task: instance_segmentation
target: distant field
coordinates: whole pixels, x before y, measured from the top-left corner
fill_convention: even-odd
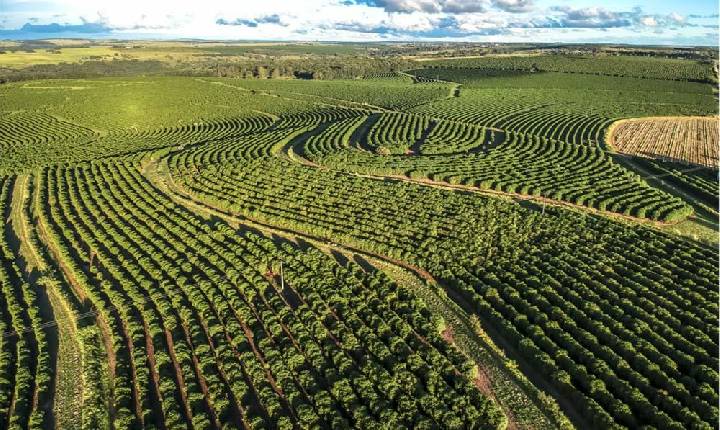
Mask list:
[[[489,70],[503,70],[544,71],[631,77],[691,81],[713,82],[715,78],[712,64],[691,60],[628,56],[579,56],[535,55],[533,56],[490,56],[479,58],[465,58],[446,60],[424,61],[420,63],[424,68],[446,67],[464,69]]]
[[[669,118],[653,118],[622,121],[614,126],[611,138],[611,144],[621,153],[651,158],[659,158],[677,162],[681,162],[714,168],[718,168],[719,163],[718,152],[718,138],[720,131],[720,119],[716,117],[706,118],[693,118],[671,117]]]
[[[32,65],[44,64],[75,63],[92,60],[134,59],[139,60],[160,60],[181,59],[204,52],[197,49],[180,47],[174,48],[163,47],[143,48],[127,48],[107,46],[97,46],[95,47],[63,47],[56,49],[36,49],[32,51],[14,50],[0,54],[0,67],[20,68]]]
[[[111,59],[117,51],[104,47],[69,47],[55,50],[43,49],[38,49],[31,52],[27,51],[6,51],[0,55],[0,66],[14,68],[27,66],[37,64],[56,64],[62,62],[77,62],[88,59],[93,58]]]
[[[17,42],[0,42],[0,67],[19,68],[42,64],[75,63],[91,60],[110,60],[115,59],[177,61],[191,61],[196,58],[213,57],[241,57],[249,54],[286,57],[291,56],[299,57],[307,55],[344,55],[365,53],[367,48],[359,45],[351,44],[327,44],[305,43],[290,44],[284,43],[236,43],[232,44],[212,43],[148,42],[109,43],[107,42],[89,46],[78,43],[74,45],[63,41],[47,41],[48,46],[22,48]]]
[[[603,145],[606,127],[616,119],[632,117],[675,115],[711,115],[717,111],[717,100],[709,84],[668,80],[552,72],[494,71],[467,69],[439,68],[413,71],[409,74],[461,83],[456,97],[451,97],[412,107],[413,112],[439,118],[471,123],[506,130],[511,130],[576,143]]]

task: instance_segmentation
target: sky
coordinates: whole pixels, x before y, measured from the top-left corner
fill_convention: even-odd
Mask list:
[[[236,40],[340,41],[390,41],[407,40],[495,42],[596,43],[611,43],[669,45],[718,45],[718,0],[665,1],[661,0],[448,0],[126,0],[0,0],[0,39],[30,39],[64,37],[132,39],[137,38],[177,39],[182,38]]]

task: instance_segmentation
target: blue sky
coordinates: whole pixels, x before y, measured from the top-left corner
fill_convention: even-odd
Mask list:
[[[718,0],[657,1],[643,0],[607,0],[602,2],[589,0],[227,0],[0,0],[0,38],[24,39],[58,37],[135,38],[186,38],[260,40],[336,40],[345,41],[432,40],[494,42],[597,42],[676,45],[718,45]]]

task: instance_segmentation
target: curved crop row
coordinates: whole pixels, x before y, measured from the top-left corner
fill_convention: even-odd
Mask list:
[[[421,150],[422,154],[443,154],[472,151],[484,145],[493,144],[495,135],[493,131],[490,131],[483,127],[452,121],[434,121],[433,126],[422,143]]]
[[[480,100],[476,100],[471,93],[458,99],[430,103],[413,109],[413,111],[423,115],[466,123],[522,133],[538,135],[546,138],[560,140],[572,143],[599,146],[603,140],[605,129],[612,123],[611,119],[602,116],[581,114],[558,110],[555,106],[529,103],[512,99],[506,100],[488,101],[484,94]]]
[[[427,117],[416,115],[412,115],[401,113],[388,113],[381,114],[379,118],[367,133],[365,144],[372,150],[380,154],[399,153],[401,154],[407,152],[419,140],[429,125],[429,121]]]
[[[48,115],[40,113],[13,115],[7,120],[0,122],[0,151],[4,152],[0,165],[0,171],[23,171],[50,163],[89,160],[150,149],[181,144],[190,144],[213,139],[227,139],[265,130],[272,124],[272,120],[265,116],[240,117],[221,119],[211,122],[201,122],[175,127],[165,127],[148,131],[124,130],[102,135],[92,133],[85,129],[58,121]],[[33,128],[24,129],[21,120],[33,124]],[[62,133],[66,124],[71,133]]]
[[[712,207],[718,207],[718,189],[720,189],[719,174],[717,169],[698,168],[690,168],[686,165],[683,165],[640,157],[635,157],[633,161],[652,174],[655,179],[668,183],[697,197],[706,204]]]
[[[649,186],[637,176],[616,163],[606,151],[587,146],[546,139],[537,136],[514,133],[504,135],[505,141],[496,144],[494,141],[503,135],[493,133],[471,153],[426,155],[420,157],[397,155],[380,156],[348,147],[338,147],[335,153],[316,154],[312,151],[305,151],[310,160],[337,170],[376,175],[402,175],[415,179],[426,179],[505,192],[544,197],[608,211],[657,220],[672,221],[686,218],[693,210],[681,200]],[[426,142],[448,129],[459,133],[463,128],[445,125],[443,121],[438,121],[427,137]],[[335,139],[334,129],[328,129],[313,137],[313,142]],[[454,149],[456,145],[446,144],[442,148]],[[428,152],[424,143],[422,153]],[[394,135],[381,129],[388,136]],[[392,123],[383,125],[393,127]]]
[[[335,122],[328,125],[328,127],[318,134],[314,134],[308,137],[300,148],[294,148],[294,150],[300,152],[301,155],[312,159],[317,159],[325,155],[331,154],[346,150],[350,148],[352,144],[358,142],[351,142],[351,138],[353,134],[362,124],[369,119],[366,116]]]
[[[369,249],[413,261],[444,279],[454,292],[468,299],[529,361],[579,406],[596,428],[635,428],[646,424],[661,428],[710,428],[717,418],[716,355],[717,272],[713,249],[638,227],[631,227],[550,208],[541,212],[516,208],[508,204],[414,185],[385,183],[278,161],[262,160],[242,164],[220,163],[198,175],[188,175],[171,160],[176,177],[193,196],[255,219],[349,242]],[[413,214],[409,218],[397,219],[396,213]],[[333,194],[323,192],[332,183]]]
[[[421,303],[380,275],[367,275],[354,268],[343,268],[318,252],[281,247],[251,232],[240,236],[223,224],[212,226],[178,207],[152,187],[133,166],[115,162],[47,169],[42,186],[59,205],[47,208],[54,233],[79,277],[85,277],[88,296],[114,316],[128,342],[120,339],[117,374],[115,383],[116,427],[155,422],[169,428],[231,426],[251,428],[313,426],[340,428],[386,425],[422,428],[498,428],[502,417],[490,401],[482,397],[466,376],[473,367],[439,337],[436,324]],[[126,386],[131,393],[132,403],[119,396]],[[284,263],[282,285],[277,276],[278,262]],[[91,267],[81,263],[89,252],[94,256]],[[103,297],[111,298],[112,308],[103,304]],[[378,299],[396,294],[394,302]]]

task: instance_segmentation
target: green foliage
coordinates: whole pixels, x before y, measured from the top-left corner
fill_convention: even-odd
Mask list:
[[[718,309],[714,249],[639,227],[633,227],[549,207],[544,212],[521,208],[495,200],[408,184],[374,181],[336,171],[318,170],[273,158],[232,157],[220,146],[215,163],[192,167],[205,148],[177,154],[169,160],[173,176],[196,198],[257,220],[356,245],[369,251],[407,260],[440,276],[448,287],[467,300],[542,373],[560,377],[554,384],[600,429],[611,423],[623,426],[706,426],[718,416],[714,403],[717,393],[701,398],[695,387],[704,380],[703,367],[717,364],[714,316]],[[661,404],[651,403],[662,389],[668,400]],[[394,216],[399,210],[412,215],[409,220]],[[582,200],[593,201],[592,194],[582,194]],[[688,294],[695,298],[689,302],[682,297]]]
[[[553,63],[565,73],[527,73],[520,62],[508,73],[444,69],[443,79],[456,77],[464,86],[435,81],[431,73],[414,80],[396,74],[369,79],[326,82],[167,78],[42,81],[4,86],[0,139],[0,172],[29,171],[37,180],[34,215],[54,264],[73,287],[63,289],[72,302],[97,313],[80,331],[83,359],[83,428],[123,428],[150,427],[161,421],[165,427],[328,428],[502,428],[508,419],[470,380],[473,364],[440,337],[437,317],[410,291],[381,273],[329,256],[305,243],[296,244],[248,230],[237,231],[217,218],[200,217],[187,208],[225,214],[343,244],[421,268],[439,280],[448,294],[501,338],[530,367],[532,379],[541,375],[596,428],[708,428],[718,421],[717,249],[645,228],[582,212],[513,201],[407,182],[407,178],[541,197],[638,217],[676,222],[692,214],[689,206],[652,187],[614,161],[602,145],[605,127],[615,118],[637,114],[714,112],[707,84],[583,75],[607,70],[579,68],[575,59]],[[21,272],[7,227],[0,241],[0,331],[18,330],[18,336],[0,338],[0,427],[44,426],[46,403],[52,375],[38,300]],[[627,76],[675,78],[701,73],[685,63],[648,72],[647,61],[612,63]],[[0,212],[6,216],[13,176],[1,177]]]
[[[325,81],[309,80],[251,80],[235,81],[235,85],[244,88],[259,91],[268,91],[288,96],[296,97],[300,95],[313,96],[326,102],[340,103],[348,101],[361,105],[403,110],[414,106],[448,97],[451,85],[447,83],[413,85],[411,80],[404,78],[374,80],[329,80]]]
[[[679,60],[649,57],[621,56],[576,56],[542,55],[540,56],[501,56],[481,58],[467,58],[448,60],[440,60],[424,62],[423,66],[427,68],[441,67],[456,68],[466,68],[482,70],[490,70],[534,72],[544,71],[642,78],[705,82],[714,82],[713,64],[691,60]],[[428,69],[427,74],[433,76],[433,71]]]
[[[0,314],[0,355],[3,359],[0,366],[0,383],[2,387],[0,398],[0,409],[3,413],[0,425],[6,428],[17,429],[29,428],[38,429],[46,426],[45,420],[49,411],[48,405],[52,394],[52,365],[48,350],[49,346],[39,310],[39,299],[37,293],[24,277],[17,260],[16,249],[17,242],[8,223],[4,223],[4,227],[0,233]],[[11,192],[15,177],[0,177],[0,214],[5,221],[10,217]]]
[[[365,275],[356,265],[345,268],[317,250],[281,246],[258,234],[246,232],[241,236],[221,225],[210,225],[175,204],[155,189],[132,165],[116,161],[45,169],[40,186],[43,204],[42,217],[78,278],[85,278],[84,293],[122,327],[116,334],[128,340],[115,343],[119,365],[115,387],[116,394],[126,387],[142,400],[136,419],[144,423],[160,418],[169,426],[182,424],[188,415],[202,415],[207,405],[221,425],[237,425],[239,420],[252,426],[291,426],[299,420],[309,426],[328,426],[342,418],[349,424],[377,426],[379,411],[397,411],[397,425],[411,426],[415,416],[439,422],[450,409],[461,427],[477,422],[488,428],[500,428],[501,413],[455,370],[466,367],[465,358],[456,354],[440,337],[423,304],[382,274]],[[205,402],[179,402],[181,391],[188,397],[203,396],[196,375],[201,375],[209,391]],[[264,269],[282,260],[285,290],[281,290],[278,277]],[[397,380],[397,405],[380,387]],[[81,263],[89,248],[96,254],[97,266],[89,267]],[[152,339],[154,363],[146,362],[145,340]],[[399,365],[417,359],[417,369]],[[90,229],[101,217],[104,221],[100,229]],[[152,374],[165,375],[156,386]],[[199,365],[190,360],[189,350],[193,350]],[[159,404],[155,405],[152,392],[156,390]],[[333,397],[321,398],[328,388]],[[132,344],[132,351],[125,350],[126,341]],[[116,404],[117,411],[131,405]]]
[[[379,155],[400,154],[406,153],[421,137],[424,130],[428,127],[429,123],[427,118],[415,115],[401,114],[383,114],[379,116],[368,132],[365,143],[371,150],[375,150]]]
[[[711,207],[718,207],[718,189],[720,186],[718,182],[718,169],[692,167],[676,163],[638,157],[634,157],[633,162],[639,165],[661,180],[687,192],[692,195],[697,197],[704,203]]]
[[[430,126],[425,118],[416,117],[414,121],[407,120],[400,114],[390,117],[384,115],[370,127],[367,139],[370,148],[383,157],[378,157],[358,146],[325,144],[336,136],[336,129],[329,128],[305,142],[313,148],[298,150],[314,162],[340,171],[377,175],[403,175],[413,179],[429,179],[433,181],[549,198],[602,210],[667,221],[677,221],[692,214],[692,209],[680,199],[653,188],[617,163],[605,151],[585,145],[545,139],[537,136],[486,130],[460,123],[437,121]],[[419,157],[405,155],[411,142],[417,142],[428,127],[430,132],[420,148],[422,154],[433,154]]]
[[[625,78],[558,73],[544,73],[489,77],[475,70],[438,69],[446,73],[445,79],[453,79],[463,83],[458,96],[417,106],[411,110],[424,115],[506,130],[538,135],[568,142],[603,146],[605,130],[613,120],[627,117],[675,115],[717,115],[717,102],[710,85],[705,84],[646,79]]]

